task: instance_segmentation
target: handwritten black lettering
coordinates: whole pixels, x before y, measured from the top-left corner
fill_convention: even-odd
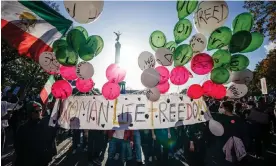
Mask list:
[[[109,110],[108,112],[109,108],[109,100],[106,107],[106,112],[104,109],[104,103],[102,102],[100,106],[99,114],[98,119],[98,127],[100,125],[101,121],[101,114],[102,112],[106,123],[108,122],[108,116]]]
[[[178,112],[177,110],[178,114],[178,120],[182,120],[183,121],[184,120],[184,116],[181,116],[179,115],[183,112],[186,112],[180,108],[183,107],[184,107],[184,103],[179,103],[178,106]]]
[[[163,113],[167,110],[167,103],[166,102],[163,102],[159,103],[159,119],[161,124],[163,120],[162,119],[161,113],[167,120],[168,121],[169,121],[168,117]],[[165,108],[162,108],[162,105],[165,105]]]
[[[94,117],[98,117],[97,114],[97,106],[96,101],[93,101],[91,109],[89,115],[88,113],[89,118],[88,119],[88,123],[90,123],[90,120],[93,119],[93,112],[95,112],[96,116]],[[96,119],[96,124],[98,121],[98,119]]]
[[[138,118],[138,114],[141,115],[146,113],[144,112],[138,112],[139,107],[141,107],[145,108],[145,104],[138,104],[136,105],[135,114],[135,122],[145,122],[145,120],[139,120]]]
[[[177,106],[175,105],[177,104],[173,103],[171,104],[170,105],[170,110],[169,108],[170,112],[169,110],[169,116],[170,122],[174,122],[177,120],[174,118],[172,118],[172,114],[173,115],[177,112],[175,111],[171,110]]]

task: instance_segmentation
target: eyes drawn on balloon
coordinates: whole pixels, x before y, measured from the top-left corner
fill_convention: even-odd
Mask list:
[[[185,8],[188,14],[191,14],[192,12],[193,11],[189,11],[189,5],[190,1],[177,1],[177,9],[178,11],[182,11],[185,5],[186,5],[186,8]]]
[[[175,37],[179,37],[177,38],[181,37],[181,36],[184,30],[186,35],[187,34],[189,29],[189,26],[185,26],[183,23],[179,23],[181,24],[178,24],[176,28],[178,35]],[[186,28],[186,32],[185,30]]]

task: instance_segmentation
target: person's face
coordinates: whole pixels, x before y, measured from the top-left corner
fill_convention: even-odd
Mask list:
[[[31,119],[34,120],[41,119],[41,117],[42,111],[40,110],[35,110],[37,111],[33,111],[31,114]]]

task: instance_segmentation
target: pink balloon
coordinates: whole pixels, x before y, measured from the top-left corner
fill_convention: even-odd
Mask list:
[[[70,84],[71,83],[69,83],[65,80],[59,80],[55,82],[52,86],[51,91],[53,95],[55,98],[64,99],[68,98],[72,93],[72,88]]]
[[[113,100],[117,98],[120,94],[120,85],[119,87],[118,83],[116,83],[108,82],[104,84],[102,88],[102,93],[105,98],[109,100]]]
[[[155,68],[158,73],[159,73],[160,77],[159,85],[160,84],[162,84],[168,81],[170,76],[169,70],[165,67],[163,66],[159,66]]]
[[[60,73],[63,78],[67,80],[73,80],[77,79],[76,71],[76,67],[74,66],[60,66]]]
[[[106,76],[109,81],[113,83],[118,83],[124,80],[124,79],[126,75],[126,71],[116,64],[113,64],[109,65],[106,71]]]
[[[199,75],[203,75],[209,73],[212,69],[214,65],[213,62],[214,64],[212,57],[209,55],[205,53],[202,53],[195,55],[192,60],[191,63],[191,68],[193,72]]]
[[[203,95],[203,91],[202,87],[198,84],[194,84],[190,86],[187,91],[187,96],[188,96],[193,99],[197,99],[201,97]]]
[[[174,68],[173,69],[171,72],[170,79],[173,84],[178,85],[182,85],[186,83],[188,81],[189,77],[189,71],[183,66],[178,66]]]
[[[159,90],[161,94],[163,94],[167,92],[169,90],[170,86],[169,82],[168,81],[162,84],[159,84],[156,86],[158,90]]]
[[[88,92],[94,87],[94,83],[92,79],[92,78],[84,80],[80,79],[77,79],[76,83],[76,87],[79,91],[84,93]]]

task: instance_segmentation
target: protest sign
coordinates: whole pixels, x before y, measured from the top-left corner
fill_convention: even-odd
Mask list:
[[[261,88],[262,94],[268,94],[267,91],[266,78],[261,78],[260,80],[261,84]]]
[[[107,100],[102,96],[81,96],[69,97],[68,99],[64,100],[61,107],[57,103],[53,110],[49,124],[52,126],[58,123],[60,127],[67,129],[94,129],[98,130],[125,129],[131,130],[142,129],[165,128],[198,123],[206,121],[203,114],[208,112],[206,104],[202,98],[195,100],[191,100],[189,97],[177,94],[172,94],[170,95],[164,95],[156,102],[150,102],[145,95],[120,95],[116,100]],[[59,118],[58,120],[56,114],[60,114]],[[60,113],[58,108],[61,108]]]

